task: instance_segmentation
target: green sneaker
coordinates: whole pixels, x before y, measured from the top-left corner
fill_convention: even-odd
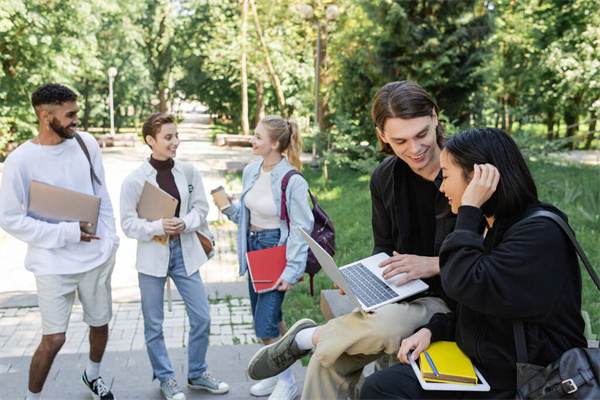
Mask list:
[[[248,375],[254,380],[260,380],[276,376],[291,366],[294,362],[308,354],[311,350],[300,350],[295,341],[295,336],[300,330],[318,326],[312,319],[302,319],[295,323],[278,342],[269,345],[261,348],[252,358],[249,362],[247,369]]]

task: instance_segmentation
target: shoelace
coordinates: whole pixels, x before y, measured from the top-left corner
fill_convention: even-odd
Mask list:
[[[217,387],[219,386],[219,380],[213,377],[210,372],[205,372],[201,377]]]
[[[171,378],[166,381],[166,384],[171,394],[174,394],[180,392],[180,390],[176,381],[174,381],[176,380]]]
[[[106,395],[110,392],[108,388],[101,378],[99,378],[94,381],[93,385],[93,389],[97,392],[99,396],[103,396]]]

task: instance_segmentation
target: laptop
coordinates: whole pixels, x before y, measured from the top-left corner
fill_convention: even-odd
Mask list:
[[[27,211],[27,215],[33,218],[53,223],[57,223],[66,221],[73,222],[91,222],[92,226],[80,228],[85,232],[92,235],[96,234],[101,199],[99,197],[82,193],[35,181],[31,181],[30,186],[29,199]]]
[[[341,289],[345,292],[348,298],[363,312],[370,312],[386,304],[396,302],[428,289],[428,285],[421,280],[412,280],[400,286],[393,284],[403,275],[397,275],[390,279],[386,280],[382,277],[383,268],[377,266],[389,257],[386,253],[380,253],[339,268],[332,257],[300,227],[298,227],[321,266],[330,279]]]

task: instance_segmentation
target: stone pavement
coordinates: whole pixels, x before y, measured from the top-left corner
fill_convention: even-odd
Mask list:
[[[249,148],[227,148],[213,146],[205,114],[192,112],[179,124],[180,142],[177,159],[191,162],[201,171],[205,188],[211,207],[208,219],[216,239],[217,255],[202,266],[200,271],[211,303],[211,333],[207,360],[210,370],[219,378],[229,383],[232,388],[228,394],[219,396],[203,391],[193,391],[185,387],[187,366],[187,337],[189,326],[180,297],[173,284],[173,311],[165,311],[164,335],[176,376],[188,398],[250,399],[249,388],[253,383],[245,373],[247,361],[260,346],[253,332],[246,281],[239,277],[236,250],[236,226],[225,219],[212,204],[211,189],[222,184],[232,194],[241,192],[240,182],[233,179],[227,170],[235,170],[256,159]],[[112,200],[121,243],[113,276],[113,316],[110,326],[110,337],[101,370],[102,375],[119,399],[162,399],[157,383],[151,381],[152,373],[144,345],[143,327],[135,262],[136,241],[125,237],[119,226],[119,197],[121,182],[150,155],[150,150],[140,142],[136,147],[107,148],[102,150],[108,190]],[[31,357],[41,338],[41,325],[35,290],[35,277],[23,267],[26,245],[0,229],[0,399],[23,399],[27,385],[28,370]],[[78,381],[86,364],[89,345],[87,340],[88,328],[82,320],[81,304],[75,303],[65,345],[57,357],[44,388],[44,399],[90,399]],[[301,389],[304,373],[301,363],[295,363],[294,374]],[[2,167],[0,162],[0,181]]]

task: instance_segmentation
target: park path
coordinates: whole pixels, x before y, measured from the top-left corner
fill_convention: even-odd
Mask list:
[[[164,336],[177,379],[189,399],[201,398],[236,399],[252,399],[249,390],[253,383],[245,373],[246,363],[260,346],[253,330],[246,281],[238,276],[238,264],[235,252],[236,232],[235,225],[225,221],[212,204],[211,189],[222,184],[233,194],[242,190],[235,181],[227,178],[228,170],[237,170],[247,163],[256,159],[249,148],[215,147],[211,141],[207,115],[193,111],[186,114],[179,126],[181,144],[178,150],[178,159],[191,162],[201,171],[211,210],[208,218],[216,238],[216,256],[201,267],[201,273],[211,304],[211,331],[207,361],[213,374],[231,384],[230,393],[221,396],[190,390],[186,387],[188,323],[184,305],[174,287],[172,311],[165,308]],[[118,233],[121,240],[113,277],[113,317],[110,323],[110,338],[103,362],[101,374],[119,399],[162,399],[157,382],[151,382],[152,373],[146,352],[135,262],[136,242],[125,237],[119,226],[119,196],[121,184],[126,176],[141,164],[142,160],[150,155],[150,150],[141,142],[134,147],[115,147],[102,150],[108,190],[114,207]],[[26,245],[0,229],[0,399],[24,399],[31,357],[41,338],[41,321],[35,293],[35,278],[23,267]],[[88,328],[83,321],[82,305],[75,303],[65,343],[53,366],[44,389],[44,399],[89,399],[78,381],[86,364],[89,345],[87,340]],[[292,370],[301,389],[304,373],[300,363],[295,364]]]

